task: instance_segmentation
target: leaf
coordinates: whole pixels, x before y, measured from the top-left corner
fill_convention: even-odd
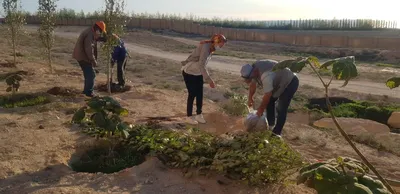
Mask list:
[[[391,89],[393,89],[400,86],[400,77],[393,77],[389,79],[386,81],[386,86]]]
[[[299,73],[306,65],[310,63],[309,59],[307,58],[303,58],[301,57],[295,60],[285,60],[278,63],[273,67],[272,71],[276,71],[281,70],[287,68],[289,68],[292,72]]]
[[[6,92],[11,92],[12,91],[12,87],[7,87]]]
[[[91,99],[87,102],[87,105],[91,108],[95,110],[101,110],[105,108],[103,107],[107,104],[105,102],[100,99],[98,98],[100,97],[95,97]]]
[[[81,123],[82,121],[85,117],[85,113],[86,107],[83,107],[79,109],[74,115],[72,119],[72,122],[75,123]]]
[[[108,123],[107,123],[106,119],[106,115],[102,112],[97,112],[92,115],[92,119],[94,123],[96,126],[104,129],[107,128]]]
[[[129,136],[129,132],[127,130],[123,130],[123,134],[124,138],[128,138]]]
[[[129,112],[127,109],[123,108],[119,108],[116,110],[116,114],[118,114],[120,116],[128,116]]]
[[[352,79],[358,76],[358,72],[356,67],[355,60],[354,56],[347,56],[349,57],[336,58],[338,59],[331,60],[326,62],[320,66],[320,69],[326,69],[330,66],[332,66],[332,73],[334,77],[338,80],[343,80],[345,81],[343,85],[340,87],[345,87],[351,79]]]

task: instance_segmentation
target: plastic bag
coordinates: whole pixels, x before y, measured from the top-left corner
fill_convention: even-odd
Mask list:
[[[260,117],[257,116],[257,111],[253,111],[248,111],[250,112],[247,116],[244,122],[244,126],[245,126],[247,131],[250,132],[263,131],[268,130],[268,122],[266,118],[265,113]]]

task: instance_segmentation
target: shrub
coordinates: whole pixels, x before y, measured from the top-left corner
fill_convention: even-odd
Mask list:
[[[387,122],[391,115],[393,111],[398,110],[400,109],[400,108],[387,106],[389,107],[380,107],[371,103],[367,102],[354,102],[356,103],[352,103],[342,104],[333,108],[333,113],[334,111],[335,116],[341,117],[362,118],[372,120],[383,124],[387,124]]]
[[[248,113],[247,100],[247,96],[244,96],[236,94],[228,94],[227,92],[226,96],[229,97],[229,101],[221,107],[228,113],[228,114],[236,116],[242,116],[247,114]]]

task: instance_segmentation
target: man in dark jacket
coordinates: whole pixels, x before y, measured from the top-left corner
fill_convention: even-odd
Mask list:
[[[113,68],[116,62],[117,64],[117,74],[118,84],[120,87],[124,87],[125,85],[125,70],[127,59],[126,57],[130,55],[129,54],[126,48],[122,39],[115,34],[113,34],[113,39],[114,37],[117,41],[118,45],[114,47],[114,50],[112,54],[112,59],[111,63]]]
[[[106,26],[103,21],[99,21],[92,26],[83,31],[78,38],[73,52],[73,59],[77,60],[83,72],[84,78],[84,87],[83,92],[86,96],[91,97],[95,96],[93,92],[94,88],[94,83],[96,74],[94,69],[97,65],[97,42],[101,36],[101,34],[106,33]]]

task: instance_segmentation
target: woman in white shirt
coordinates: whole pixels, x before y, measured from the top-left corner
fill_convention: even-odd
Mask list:
[[[199,123],[206,123],[206,122],[202,114],[203,94],[203,86],[204,82],[208,83],[211,88],[215,88],[215,83],[211,78],[208,71],[207,72],[206,66],[216,48],[219,47],[219,48],[223,47],[227,40],[225,36],[221,34],[217,34],[212,36],[211,40],[206,40],[201,42],[188,58],[184,61],[182,61],[182,74],[188,91],[187,108],[187,116]],[[197,115],[193,117],[192,115],[193,107],[193,102],[196,97],[196,111]]]

